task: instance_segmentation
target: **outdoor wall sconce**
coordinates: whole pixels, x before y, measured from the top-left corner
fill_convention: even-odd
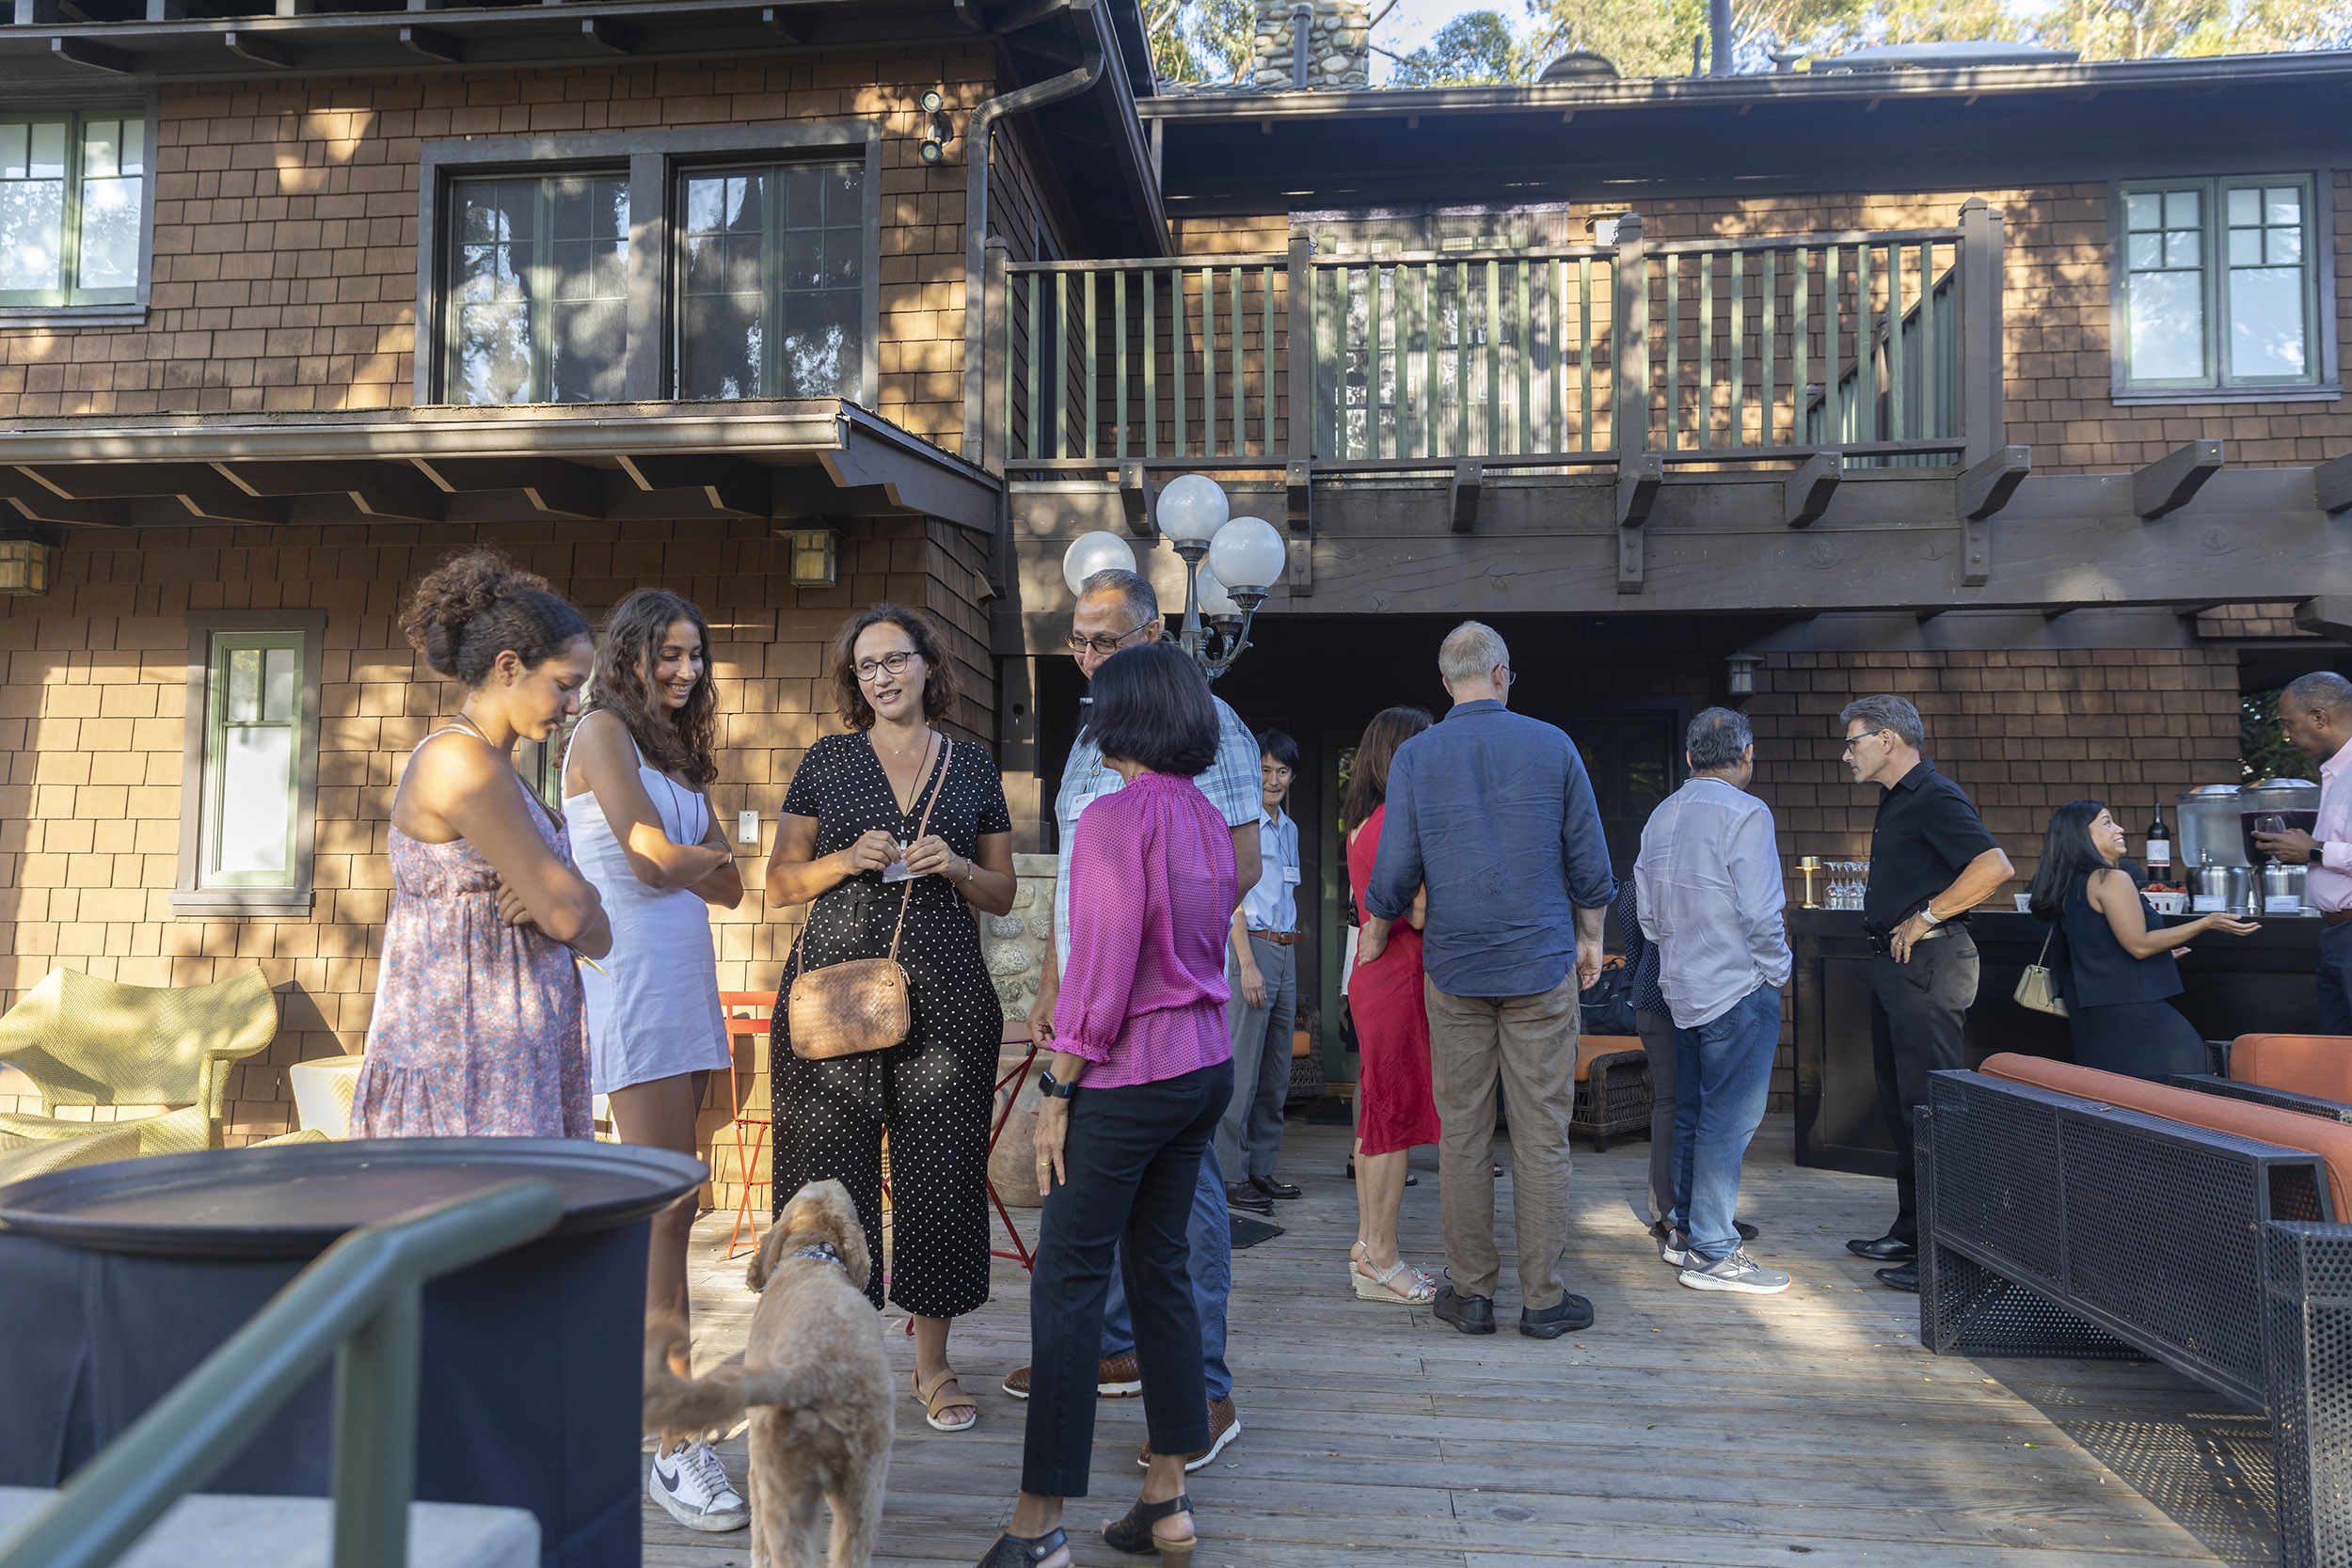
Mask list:
[[[1736,653],[1727,657],[1725,661],[1728,667],[1728,694],[1734,697],[1752,697],[1756,691],[1755,671],[1763,661],[1761,657],[1747,653]]]
[[[789,581],[796,587],[834,588],[837,580],[837,531],[831,529],[818,528],[783,531],[788,543],[789,558]]]
[[[0,541],[0,594],[27,596],[45,595],[49,588],[51,551],[45,544],[36,540],[9,539]]]
[[[946,144],[954,138],[953,127],[945,112],[943,96],[936,89],[924,91],[919,101],[920,110],[930,118],[929,134],[918,149],[920,161],[927,166],[936,166],[944,161]]]

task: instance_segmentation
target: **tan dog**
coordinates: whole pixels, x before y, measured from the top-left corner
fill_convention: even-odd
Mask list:
[[[749,1287],[763,1293],[751,1323],[743,1363],[690,1382],[671,1370],[670,1356],[685,1337],[675,1321],[648,1325],[644,1426],[647,1432],[693,1432],[725,1424],[748,1409],[751,1561],[761,1568],[867,1568],[882,1512],[894,1430],[891,1379],[879,1316],[863,1292],[870,1263],[854,1204],[841,1183],[829,1180],[803,1187],[763,1241],[746,1274]],[[820,1560],[816,1546],[820,1498],[834,1512],[829,1554]]]

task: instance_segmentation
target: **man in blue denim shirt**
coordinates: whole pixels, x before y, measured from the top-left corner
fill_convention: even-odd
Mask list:
[[[1454,705],[1443,721],[1402,745],[1391,766],[1384,827],[1370,887],[1358,962],[1371,962],[1425,882],[1424,958],[1436,1103],[1441,1123],[1440,1194],[1449,1281],[1433,1305],[1437,1315],[1467,1334],[1492,1334],[1500,1259],[1493,1234],[1493,1142],[1498,1081],[1506,1092],[1511,1122],[1522,1335],[1550,1339],[1592,1323],[1590,1303],[1566,1291],[1560,1274],[1568,1227],[1568,1148],[1580,990],[1599,977],[1604,919],[1616,889],[1594,795],[1575,744],[1557,727],[1507,711],[1512,674],[1506,644],[1489,626],[1465,621],[1441,644],[1438,668]]]

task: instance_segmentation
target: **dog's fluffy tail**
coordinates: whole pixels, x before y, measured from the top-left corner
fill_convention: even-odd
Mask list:
[[[770,1368],[723,1367],[701,1378],[680,1377],[670,1365],[674,1354],[683,1360],[687,1338],[684,1326],[674,1319],[648,1322],[644,1362],[644,1429],[650,1433],[699,1432],[731,1423],[750,1406],[776,1406],[797,1412],[816,1402],[818,1392],[802,1370]]]

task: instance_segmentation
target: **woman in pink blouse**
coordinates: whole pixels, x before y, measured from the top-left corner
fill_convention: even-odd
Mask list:
[[[1238,889],[1231,830],[1193,782],[1216,758],[1220,728],[1205,679],[1188,657],[1165,642],[1118,652],[1093,674],[1091,732],[1127,786],[1087,806],[1064,852],[1071,856],[1071,954],[1057,1004],[1036,1135],[1041,1189],[1046,1194],[1031,1289],[1033,1357],[1021,1496],[1010,1524],[980,1561],[980,1568],[1067,1568],[1062,1499],[1086,1495],[1089,1474],[1102,1323],[1115,1248],[1122,1245],[1152,1453],[1138,1503],[1103,1534],[1120,1551],[1157,1552],[1164,1568],[1189,1563],[1196,1541],[1182,1464],[1210,1443],[1199,1321],[1190,1289],[1187,1224],[1200,1160],[1232,1092],[1232,1047],[1226,1022],[1225,941]]]

